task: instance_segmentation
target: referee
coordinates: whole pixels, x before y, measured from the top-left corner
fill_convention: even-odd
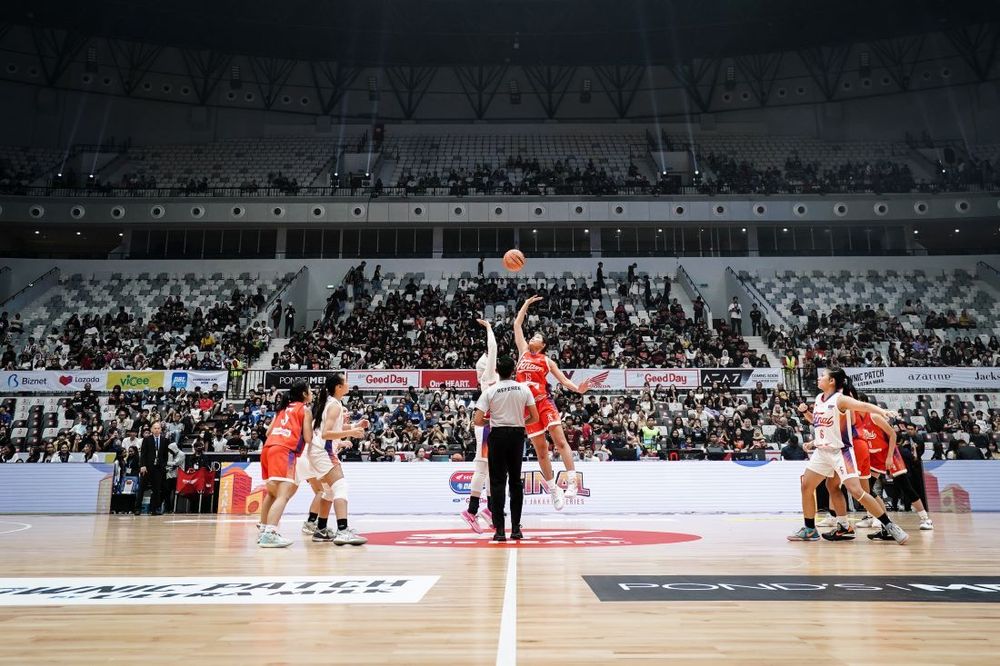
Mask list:
[[[497,360],[496,369],[501,381],[483,392],[478,400],[474,416],[474,425],[482,426],[486,425],[486,414],[489,414],[488,462],[490,483],[490,499],[495,531],[492,541],[497,542],[506,542],[504,510],[505,494],[504,486],[509,482],[511,500],[510,509],[512,524],[511,539],[518,540],[522,538],[520,523],[523,501],[523,485],[521,477],[521,469],[526,425],[537,422],[539,417],[533,396],[526,386],[511,380],[515,370],[515,361],[509,356],[503,356]]]

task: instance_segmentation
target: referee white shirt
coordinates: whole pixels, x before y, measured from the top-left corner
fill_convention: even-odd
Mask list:
[[[483,391],[477,403],[476,408],[485,414],[489,414],[491,428],[508,427],[523,428],[526,423],[525,412],[528,407],[535,405],[535,400],[529,389],[525,385],[509,379],[503,379],[496,384]]]

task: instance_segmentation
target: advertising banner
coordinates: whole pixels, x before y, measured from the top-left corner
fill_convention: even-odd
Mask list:
[[[313,388],[321,387],[324,383],[327,376],[333,374],[333,371],[280,370],[282,371],[267,371],[264,376],[264,384],[266,388],[289,389],[297,380],[302,379],[308,381]]]
[[[93,391],[108,392],[118,385],[124,391],[156,390],[161,387],[167,389],[174,388],[192,391],[196,388],[210,391],[214,383],[221,390],[226,390],[228,383],[228,374],[226,370],[212,371],[168,370],[137,371],[133,370],[112,371],[102,370],[72,370],[68,371],[10,371],[0,372],[0,393],[27,392],[47,393],[82,391],[88,384]]]
[[[211,391],[213,386],[217,386],[218,390],[225,391],[228,385],[228,371],[215,371],[171,370],[173,371],[165,371],[165,377],[169,380],[169,384],[165,383],[165,388],[185,389],[191,391],[199,388],[203,391]]]
[[[120,386],[122,391],[151,390],[155,390],[164,386],[164,371],[127,371],[109,371],[107,374],[107,385],[109,390],[116,386]]]
[[[700,381],[702,386],[711,386],[717,382],[724,387],[743,388],[754,389],[759,381],[764,389],[772,389],[782,382],[781,369],[777,368],[755,368],[751,369],[733,368],[704,368],[700,371]]]
[[[421,384],[421,370],[349,370],[347,374],[348,385],[363,390],[404,390],[411,386],[419,388]]]
[[[800,478],[805,462],[779,461],[652,461],[620,462],[577,462],[581,479],[579,496],[569,499],[564,513],[622,515],[640,510],[650,513],[797,513],[801,511]],[[345,477],[351,481],[351,514],[449,514],[457,516],[468,502],[473,463],[428,462],[384,463],[343,463]],[[112,491],[112,466],[107,464],[23,464],[0,465],[0,513],[107,513]],[[924,484],[930,513],[1000,511],[1000,461],[924,461]],[[228,463],[222,468],[219,489],[219,511],[223,513],[258,514],[265,493],[259,463]],[[543,489],[537,463],[524,464],[525,514],[550,514],[553,510],[549,496]],[[289,502],[287,514],[306,514],[314,494],[305,486]],[[406,488],[406,502],[384,489],[388,488]],[[565,474],[556,463],[558,484],[565,486]]]
[[[445,369],[443,370],[421,370],[420,387],[428,389],[446,389],[473,390],[479,387],[475,370],[465,370]]]
[[[672,385],[679,389],[692,388],[699,386],[699,369],[629,369],[624,371],[624,383],[626,389],[642,389],[648,386],[651,390],[660,384],[665,389]]]
[[[590,388],[596,390],[623,390],[626,388],[625,381],[626,370],[622,369],[573,369],[571,370],[563,370],[564,374],[575,383],[579,384],[585,380],[589,382]]]
[[[581,483],[578,497],[567,500],[566,512],[585,514],[610,514],[633,513],[638,505],[649,513],[761,513],[801,511],[800,479],[805,462],[780,461],[577,462]],[[427,462],[374,463],[343,463],[345,476],[351,481],[351,513],[394,514],[458,514],[468,501],[473,465],[469,463]],[[1000,511],[1000,461],[925,461],[925,486],[930,512]],[[259,463],[235,463],[223,468],[220,484],[220,513],[258,513],[264,492]],[[542,487],[541,474],[536,463],[526,463],[522,476],[525,491],[524,510],[525,514],[545,514],[552,511],[551,500]],[[313,494],[305,487],[288,502],[289,513],[307,513]],[[404,504],[383,490],[387,487],[407,488],[407,500]],[[557,482],[565,486],[565,472],[558,471]],[[705,488],[718,488],[718,492],[705,492]]]
[[[94,391],[106,391],[107,375],[106,371],[75,371],[10,371],[0,372],[0,392],[8,393],[21,392],[71,392],[80,391],[89,385]]]
[[[852,379],[858,389],[907,389],[911,390],[956,389],[964,389],[990,391],[1000,391],[1000,368],[960,367],[894,367],[890,368],[843,368]]]
[[[0,496],[0,514],[42,513],[47,514],[91,513],[109,513],[113,487],[113,465],[100,463],[41,464],[37,463],[10,463],[0,465],[0,487],[4,488]]]

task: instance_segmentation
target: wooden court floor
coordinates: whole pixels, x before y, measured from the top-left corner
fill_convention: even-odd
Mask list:
[[[438,578],[419,602],[362,604],[180,604],[0,605],[0,663],[384,664],[604,664],[608,663],[873,664],[1000,664],[1000,604],[861,601],[600,601],[582,576],[608,575],[797,576],[991,576],[1000,574],[1000,514],[937,515],[934,532],[918,532],[914,514],[898,514],[912,540],[905,546],[859,539],[850,543],[788,543],[785,538],[799,523],[794,515],[759,515],[575,517],[569,513],[527,519],[525,533],[559,543],[613,530],[696,535],[698,539],[649,545],[558,547],[558,543],[471,547],[448,544],[450,540],[469,541],[460,519],[442,516],[357,516],[352,523],[365,534],[410,531],[404,540],[431,540],[438,545],[371,545],[354,548],[312,543],[298,531],[302,516],[287,516],[281,530],[297,542],[286,550],[258,550],[253,520],[221,517],[0,516],[0,548],[4,554],[3,578],[128,577],[434,576]]]

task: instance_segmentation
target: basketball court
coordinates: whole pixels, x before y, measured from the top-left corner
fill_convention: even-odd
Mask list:
[[[862,529],[856,542],[789,543],[784,539],[801,521],[794,514],[575,516],[569,513],[525,516],[525,542],[496,544],[471,533],[457,516],[356,516],[351,523],[372,540],[363,548],[314,543],[298,531],[303,516],[286,516],[281,530],[296,541],[289,549],[257,549],[254,518],[239,516],[7,516],[0,519],[0,538],[7,566],[0,586],[2,663],[336,663],[459,664],[644,663],[993,664],[1000,649],[1000,576],[989,554],[1000,549],[1000,517],[989,513],[936,515],[934,532],[919,532],[915,514],[896,514],[911,538],[907,545],[868,541]]]

